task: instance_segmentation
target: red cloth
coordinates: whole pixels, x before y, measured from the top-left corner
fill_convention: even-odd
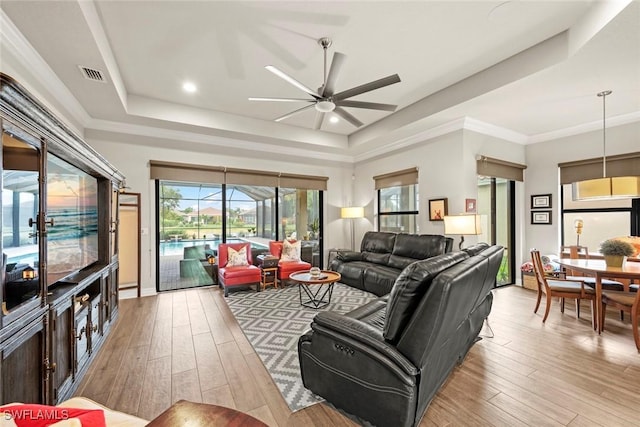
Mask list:
[[[0,408],[0,413],[10,414],[14,422],[19,427],[46,427],[61,421],[74,418],[78,419],[81,423],[83,427],[106,427],[104,411],[100,409],[78,409],[62,407],[58,407],[36,404],[19,404]]]

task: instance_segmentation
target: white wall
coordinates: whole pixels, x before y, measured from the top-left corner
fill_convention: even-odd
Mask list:
[[[155,249],[155,192],[154,181],[150,179],[149,160],[154,160],[270,171],[323,176],[329,177],[325,194],[324,218],[325,222],[324,235],[325,261],[328,249],[335,247],[345,247],[349,245],[349,225],[340,219],[340,208],[350,196],[351,182],[351,167],[329,162],[304,163],[287,159],[265,161],[264,156],[254,152],[254,157],[248,157],[244,152],[242,156],[236,156],[217,154],[215,149],[202,146],[200,151],[196,151],[193,147],[174,141],[175,148],[153,147],[146,145],[149,141],[144,141],[145,145],[137,145],[136,136],[130,136],[130,143],[116,142],[100,139],[90,138],[86,141],[104,156],[126,176],[128,191],[141,193],[141,228],[147,232],[141,236],[142,250],[141,280],[143,295],[155,293],[156,254]]]
[[[528,167],[525,174],[526,190],[525,235],[526,249],[535,248],[544,253],[554,253],[559,250],[560,242],[560,191],[558,167],[558,163],[598,157],[603,156],[602,130],[558,139],[526,146],[526,155]],[[640,151],[640,122],[613,127],[607,127],[607,156],[612,155],[636,152]],[[535,194],[547,194],[552,193],[552,203],[553,219],[551,225],[531,225],[529,220],[530,210],[530,195]]]
[[[436,198],[448,198],[448,214],[456,214],[465,212],[465,198],[477,198],[476,156],[482,155],[522,164],[525,164],[525,150],[523,145],[516,144],[468,130],[460,130],[424,142],[405,150],[378,158],[357,163],[355,169],[356,178],[354,187],[355,203],[366,206],[366,218],[357,222],[356,244],[358,248],[364,232],[375,228],[374,203],[375,195],[373,176],[400,170],[415,166],[419,171],[419,207],[418,228],[420,234],[444,234],[444,222],[428,221],[428,200]],[[516,229],[516,265],[521,261],[522,247],[523,221],[518,219]],[[524,185],[519,182],[517,186],[516,214],[523,212],[524,194]],[[471,245],[479,240],[474,236],[467,236],[464,241]],[[460,238],[455,236],[456,242]]]

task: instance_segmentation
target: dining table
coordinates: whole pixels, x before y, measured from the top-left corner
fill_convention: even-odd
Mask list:
[[[627,279],[640,281],[640,262],[626,260],[621,267],[609,267],[603,259],[573,259],[557,258],[559,259],[553,260],[568,270],[576,271],[595,278],[596,308],[596,321],[598,333],[601,333],[603,328],[602,321],[602,278],[615,279]],[[628,286],[624,288],[628,291]]]

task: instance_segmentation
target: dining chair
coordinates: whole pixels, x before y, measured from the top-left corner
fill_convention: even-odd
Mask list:
[[[576,299],[576,315],[578,319],[580,315],[580,303],[582,299],[587,299],[591,301],[592,317],[592,325],[595,330],[597,326],[596,319],[595,293],[593,289],[586,287],[582,281],[575,281],[563,279],[551,278],[547,277],[544,271],[539,250],[531,250],[532,261],[538,289],[537,300],[534,313],[538,311],[543,293],[546,297],[546,307],[542,322],[545,322],[549,314],[552,297],[559,297],[561,300],[561,312],[564,312],[564,302],[565,298]]]
[[[640,332],[638,331],[640,311],[640,291],[632,292],[608,291],[603,289],[602,296],[602,301],[601,320],[602,329],[604,332],[606,308],[608,304],[624,312],[630,313],[633,335],[636,346],[640,353]]]

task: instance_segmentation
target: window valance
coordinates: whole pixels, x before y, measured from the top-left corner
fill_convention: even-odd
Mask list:
[[[375,189],[378,190],[382,188],[385,188],[418,184],[418,169],[415,167],[407,169],[376,176],[373,177],[375,184]]]
[[[328,177],[295,174],[224,167],[167,162],[150,160],[150,179],[170,180],[186,182],[220,183],[240,185],[268,186],[275,187],[304,189],[326,191]]]
[[[507,179],[515,181],[524,181],[523,171],[528,167],[524,165],[507,161],[484,156],[478,156],[476,163],[477,165],[477,175]]]
[[[587,180],[601,178],[603,177],[603,157],[594,158],[576,161],[560,163],[557,165],[560,169],[560,180],[561,184],[567,184]],[[640,175],[640,152],[625,154],[606,157],[606,173],[607,177],[631,176],[636,176]]]

